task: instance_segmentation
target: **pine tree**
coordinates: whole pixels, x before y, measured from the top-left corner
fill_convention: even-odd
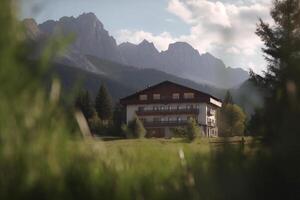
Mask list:
[[[231,94],[229,90],[227,90],[226,95],[225,95],[223,103],[226,104],[234,104],[232,95]]]
[[[262,49],[268,64],[267,70],[263,76],[251,73],[252,79],[256,83],[262,88],[263,88],[267,96],[265,100],[265,105],[262,113],[263,127],[259,127],[259,129],[264,130],[268,139],[272,140],[276,138],[282,140],[283,135],[295,135],[299,129],[297,120],[300,118],[300,65],[300,29],[300,0],[283,0],[285,1],[275,0],[271,15],[275,23],[273,26],[260,20],[256,33],[263,40],[265,47]]]
[[[125,115],[122,105],[118,104],[116,104],[114,108],[113,115],[113,117],[114,135],[119,136],[123,135],[122,134],[122,124],[124,120],[125,116]]]
[[[112,101],[111,97],[103,83],[100,87],[98,94],[95,101],[95,108],[98,115],[102,120],[110,120],[112,117]]]
[[[94,110],[90,96],[88,91],[81,91],[77,97],[75,101],[75,108],[79,109],[83,114],[87,120],[91,118],[94,114]]]

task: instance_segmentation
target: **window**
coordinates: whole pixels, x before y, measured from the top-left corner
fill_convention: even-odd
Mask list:
[[[139,98],[140,100],[144,101],[148,99],[148,96],[146,95],[140,95]]]
[[[160,94],[153,94],[153,99],[156,100],[160,100]]]
[[[180,94],[178,93],[173,93],[172,96],[173,99],[179,99],[180,98]]]
[[[184,98],[187,99],[193,99],[194,97],[194,93],[184,93]]]

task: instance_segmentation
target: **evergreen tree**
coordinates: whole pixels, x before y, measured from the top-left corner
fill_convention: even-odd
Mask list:
[[[112,116],[112,101],[111,97],[103,83],[100,87],[98,94],[95,101],[95,108],[99,117],[103,120],[110,120]]]
[[[288,138],[283,135],[296,137],[298,128],[298,121],[300,118],[300,62],[300,19],[300,0],[283,0],[285,1],[275,0],[271,15],[275,23],[273,26],[260,20],[256,33],[262,40],[265,46],[262,50],[268,63],[268,67],[263,77],[252,72],[251,71],[252,80],[265,90],[266,95],[264,108],[261,112],[263,123],[258,123],[265,127],[258,127],[259,129],[264,130],[268,140],[270,141],[275,139],[282,141],[283,137]]]
[[[119,136],[123,135],[122,134],[122,125],[125,118],[125,115],[124,110],[122,106],[123,105],[117,104],[116,104],[114,108],[113,115],[113,121],[114,131],[113,129],[114,135]]]
[[[87,120],[91,118],[94,114],[94,110],[90,96],[88,91],[81,91],[77,97],[75,101],[75,108],[79,109],[83,114]]]
[[[233,98],[229,90],[227,90],[226,95],[225,95],[223,103],[226,104],[233,104],[234,102],[233,103]]]

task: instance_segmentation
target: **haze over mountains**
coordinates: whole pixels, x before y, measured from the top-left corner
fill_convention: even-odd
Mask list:
[[[211,85],[222,88],[229,88],[236,87],[249,78],[248,73],[240,68],[227,68],[221,60],[208,53],[201,54],[186,42],[178,42],[169,45],[169,48],[165,51],[160,52],[155,48],[154,44],[145,40],[137,45],[129,43],[125,43],[117,45],[116,40],[105,30],[103,25],[93,13],[85,13],[76,18],[72,17],[63,17],[57,21],[49,20],[37,26],[38,30],[34,27],[32,27],[34,30],[48,36],[53,36],[58,34],[67,35],[75,35],[75,40],[71,45],[68,52],[60,61],[64,63],[76,66],[93,72],[97,72],[96,68],[85,56],[90,55],[95,56],[101,59],[107,60],[126,65],[134,66],[138,68],[151,68],[166,72],[180,77],[189,79],[199,83]]]

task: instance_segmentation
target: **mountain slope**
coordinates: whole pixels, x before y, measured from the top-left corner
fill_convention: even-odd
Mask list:
[[[240,68],[235,69],[233,68],[227,68],[223,62],[208,53],[200,55],[199,52],[187,43],[183,42],[178,42],[169,45],[169,48],[165,51],[159,53],[153,49],[152,44],[144,40],[143,42],[137,45],[126,43],[119,45],[119,48],[125,60],[131,65],[143,68],[154,68],[160,70],[198,82],[212,85],[223,88],[229,88],[237,86],[249,78],[248,73]],[[142,45],[145,48],[141,48]]]

